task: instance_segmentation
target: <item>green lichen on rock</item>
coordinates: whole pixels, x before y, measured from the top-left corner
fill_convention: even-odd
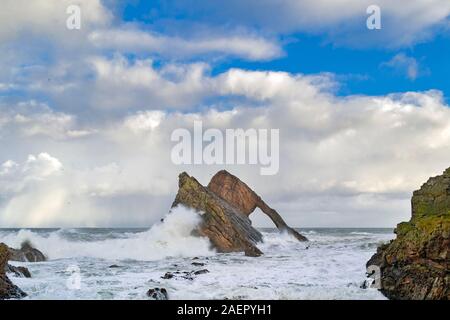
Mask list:
[[[408,222],[403,222],[398,225],[395,231],[397,235],[396,239],[378,249],[376,254],[368,261],[367,266],[376,265],[380,267],[381,273],[381,292],[389,298],[394,299],[433,299],[450,300],[450,277],[449,273],[450,259],[450,169],[446,169],[443,175],[431,178],[418,190],[413,193],[412,202],[412,219]]]
[[[450,216],[450,171],[448,168],[443,175],[431,178],[418,190],[414,192],[411,202],[412,204],[412,220],[419,219],[426,216]]]
[[[221,170],[214,175],[206,188],[193,177],[184,172],[179,175],[179,189],[172,207],[180,205],[193,209],[201,213],[202,222],[195,231],[196,234],[207,237],[219,252],[244,252],[248,256],[258,256],[262,254],[255,244],[263,240],[260,232],[251,226],[250,215],[258,208],[271,219],[279,230],[290,234],[300,241],[307,241],[307,239],[294,229],[288,226],[278,212],[267,205],[262,198],[240,179],[225,170]]]
[[[202,222],[195,231],[199,235],[208,237],[215,248],[220,252],[245,252],[246,255],[253,256],[257,256],[263,253],[256,247],[256,243],[262,241],[262,237],[261,233],[251,226],[251,221],[236,208],[199,183],[196,179],[184,172],[179,175],[179,190],[173,203],[172,207],[182,205],[188,208],[192,208],[201,214]]]

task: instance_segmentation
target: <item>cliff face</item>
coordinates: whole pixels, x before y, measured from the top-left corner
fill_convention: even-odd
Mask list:
[[[367,266],[376,265],[380,267],[381,273],[381,292],[391,299],[435,299],[450,300],[450,167],[440,176],[431,178],[418,190],[413,193],[412,202],[412,217],[410,221],[398,224],[396,230],[397,238],[390,243],[379,248],[374,256],[368,261]]]
[[[196,179],[185,173],[179,175],[179,189],[172,207],[181,204],[187,207],[192,208],[201,213],[202,222],[196,231],[199,235],[208,237],[212,243],[219,252],[237,252],[241,251],[250,256],[257,256],[262,254],[255,244],[262,241],[262,234],[251,226],[251,222],[248,216],[258,207],[271,217],[279,229],[288,231],[300,240],[307,240],[288,226],[276,211],[267,206],[262,199],[245,184],[236,177],[225,171],[219,171],[212,179],[207,188],[201,185]]]
[[[7,276],[5,272],[8,267],[8,262],[10,255],[9,248],[4,244],[0,242],[0,300],[5,299],[15,299],[24,297],[26,295],[23,291],[13,284]]]

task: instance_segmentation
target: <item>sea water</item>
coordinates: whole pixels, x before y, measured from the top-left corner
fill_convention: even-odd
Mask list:
[[[23,241],[28,240],[49,258],[46,262],[30,263],[10,262],[14,265],[26,265],[33,277],[28,279],[10,275],[11,280],[28,294],[27,299],[148,299],[146,293],[150,288],[163,287],[167,289],[170,299],[385,299],[375,288],[362,289],[361,285],[366,279],[365,263],[376,250],[377,246],[393,238],[392,229],[337,229],[329,228],[297,229],[309,238],[310,242],[299,242],[287,234],[281,234],[275,229],[260,229],[265,241],[257,246],[265,253],[260,257],[246,257],[241,253],[217,254],[211,247],[208,239],[191,236],[191,232],[200,221],[197,214],[186,210],[177,210],[149,229],[116,229],[94,228],[70,229],[0,229],[0,241],[17,248]],[[171,279],[161,279],[166,272],[184,272],[197,271],[206,268],[209,272],[191,278],[175,277]],[[192,262],[203,263],[204,266],[193,265]]]

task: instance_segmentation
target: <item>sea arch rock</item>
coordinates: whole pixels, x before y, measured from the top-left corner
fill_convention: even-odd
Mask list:
[[[220,252],[236,252],[243,251],[248,255],[253,256],[257,256],[263,253],[257,248],[256,243],[262,241],[262,236],[260,232],[252,227],[249,219],[234,207],[202,185],[194,178],[184,172],[179,175],[179,189],[171,208],[181,205],[191,208],[201,213],[202,221],[195,233],[198,235],[208,237],[215,248]]]
[[[261,233],[252,226],[249,216],[257,207],[270,216],[279,229],[287,231],[303,242],[307,239],[288,226],[277,212],[271,208],[254,192],[244,183],[236,177],[225,171],[220,171],[213,178],[208,187],[203,186],[193,177],[184,172],[179,175],[179,189],[171,208],[181,205],[195,210],[201,213],[202,222],[194,232],[198,235],[208,237],[215,248],[220,252],[244,252],[248,256],[258,256],[263,253],[258,249],[257,243],[263,241]]]
[[[277,211],[266,204],[259,195],[255,192],[246,184],[238,178],[225,170],[221,170],[214,175],[208,185],[208,189],[237,208],[241,212],[247,216],[250,216],[256,208],[258,208],[271,219],[277,228],[281,231],[285,231],[292,235],[300,241],[307,241],[307,238],[302,235],[292,228],[287,225],[287,224]]]

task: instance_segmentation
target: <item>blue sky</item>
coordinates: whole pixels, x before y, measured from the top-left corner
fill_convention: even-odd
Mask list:
[[[285,56],[273,61],[252,63],[236,61],[231,61],[217,66],[218,71],[233,66],[254,70],[275,70],[295,73],[314,74],[322,72],[329,72],[335,74],[341,83],[339,94],[344,95],[358,94],[381,95],[394,92],[415,91],[424,91],[432,89],[437,89],[443,92],[448,102],[450,91],[450,83],[447,79],[450,72],[450,39],[439,37],[423,44],[418,44],[411,48],[398,50],[372,49],[359,49],[347,48],[324,43],[324,39],[319,36],[312,37],[305,35],[295,35],[296,42],[284,46]],[[383,65],[398,53],[402,53],[417,60],[420,68],[418,78],[410,79],[403,67],[400,70]]]
[[[450,36],[446,33],[439,33],[431,35],[427,39],[401,46],[396,46],[394,42],[386,46],[373,43],[362,47],[333,42],[328,33],[320,34],[311,34],[292,30],[285,32],[274,31],[284,44],[283,47],[284,55],[267,61],[258,61],[250,62],[245,60],[229,58],[222,60],[218,60],[214,63],[213,72],[219,73],[232,67],[242,68],[252,70],[274,70],[294,73],[313,74],[327,72],[335,74],[338,78],[341,85],[338,94],[343,95],[359,94],[382,95],[395,92],[414,91],[423,91],[434,89],[442,91],[447,102],[450,95],[450,82],[447,77],[450,72]],[[214,21],[205,18],[206,13],[200,4],[192,4],[187,12],[182,10],[187,8],[174,1],[130,1],[115,8],[124,21],[153,26],[162,30],[175,28],[171,25],[195,24],[208,22],[216,28],[233,22],[227,22],[225,18]],[[418,74],[415,78],[408,77],[406,66],[390,67],[385,64],[399,53],[417,61]],[[359,21],[364,28],[364,19],[370,15],[361,14]],[[363,30],[365,34],[380,33],[379,30]],[[264,29],[256,24],[255,30]],[[216,8],[220,11],[220,4]],[[255,25],[249,22],[250,26]]]
[[[166,214],[177,191],[177,175],[184,170],[206,184],[215,172],[226,168],[249,184],[286,218],[290,225],[302,227],[392,227],[400,221],[410,219],[410,194],[430,177],[441,173],[450,166],[450,111],[449,104],[450,2],[446,0],[377,1],[381,14],[381,30],[369,30],[365,25],[372,0],[210,0],[123,1],[107,0],[59,0],[50,5],[47,0],[3,0],[0,30],[0,145],[9,147],[0,150],[0,225],[35,227],[86,226],[149,226]],[[171,134],[178,128],[192,129],[194,121],[202,121],[204,128],[226,129],[245,128],[280,129],[279,172],[272,176],[261,176],[259,165],[176,165],[171,159]],[[81,28],[67,28],[68,7],[75,3],[80,9]],[[271,223],[256,215],[256,225],[267,226]]]

